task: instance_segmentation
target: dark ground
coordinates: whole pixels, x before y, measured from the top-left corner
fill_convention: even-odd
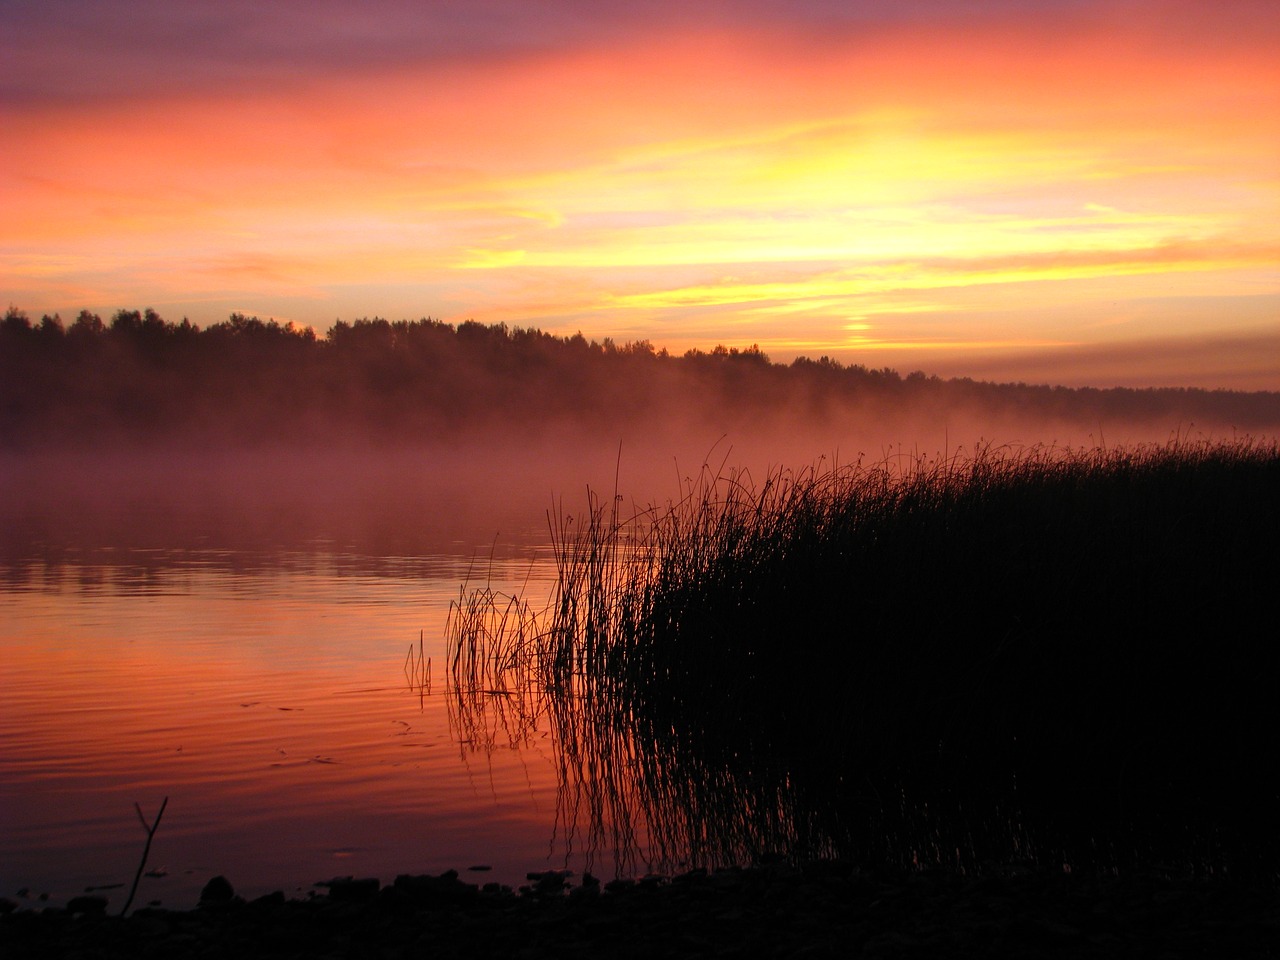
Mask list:
[[[212,900],[189,912],[139,908],[126,919],[96,914],[88,897],[85,912],[13,910],[0,918],[0,958],[296,958],[502,957],[977,957],[1050,958],[1076,957],[1245,958],[1280,957],[1280,887],[1237,884],[1227,880],[1156,877],[1091,878],[1014,869],[979,878],[937,873],[875,878],[842,864],[817,863],[798,868],[786,864],[605,885],[556,873],[534,875],[522,890],[468,885],[451,872],[437,877],[402,876],[386,887],[373,880],[335,881],[326,895],[292,902],[277,894],[246,903],[215,883],[206,890]]]

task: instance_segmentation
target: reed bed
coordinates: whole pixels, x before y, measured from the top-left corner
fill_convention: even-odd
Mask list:
[[[622,514],[619,498],[550,521],[560,579],[546,607],[502,606],[482,592],[462,596],[450,621],[451,679],[456,690],[518,689],[526,722],[547,715],[560,744],[566,837],[585,811],[587,846],[612,838],[617,854],[642,840],[659,862],[721,862],[765,854],[849,856],[872,862],[969,868],[1021,859],[1114,871],[1171,862],[1190,869],[1275,877],[1280,861],[1276,779],[1280,742],[1275,593],[1280,573],[1280,452],[1276,445],[1243,440],[1090,450],[981,448],[974,454],[775,471],[757,485],[748,475],[706,468],[676,503]]]
[[[545,707],[534,678],[527,669],[527,660],[536,644],[538,621],[529,603],[519,597],[495,591],[489,587],[469,588],[464,582],[457,600],[452,602],[445,628],[449,638],[448,661],[450,681],[447,693],[452,726],[461,742],[489,749],[504,741],[510,747],[527,741]]]

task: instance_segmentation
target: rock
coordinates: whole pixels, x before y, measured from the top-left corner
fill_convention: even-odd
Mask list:
[[[449,870],[439,876],[423,875],[399,875],[394,882],[394,889],[418,904],[449,903],[464,903],[473,900],[479,896],[479,886],[459,881],[457,870]]]
[[[1252,887],[1224,881],[1173,881],[1142,877],[1007,877],[988,884],[969,876],[909,876],[887,885],[841,867],[782,873],[771,867],[685,875],[679,879],[602,884],[587,876],[571,892],[518,897],[508,888],[492,883],[483,894],[452,871],[440,876],[403,876],[365,902],[336,902],[326,895],[287,901],[279,891],[244,905],[221,877],[217,879],[230,904],[185,911],[138,910],[126,917],[99,919],[65,910],[39,910],[29,901],[0,916],[0,955],[6,960],[42,960],[55,956],[123,960],[160,956],[277,960],[281,956],[456,957],[512,956],[532,960],[571,960],[576,957],[836,957],[857,954],[888,957],[1013,956],[1044,959],[1076,956],[1229,957],[1280,957],[1280,903],[1275,886]],[[539,871],[531,887],[565,881],[561,871]],[[340,878],[356,891],[371,889],[371,882]]]
[[[559,895],[567,889],[568,879],[572,875],[572,871],[566,870],[550,870],[538,872],[531,872],[527,874],[527,878],[534,882],[530,892],[536,896],[546,896]]]
[[[201,892],[200,899],[200,904],[220,904],[229,903],[234,897],[234,889],[228,880],[221,874],[208,881]]]
[[[332,880],[327,884],[330,898],[335,901],[363,903],[369,902],[377,897],[380,887],[380,881],[376,878],[342,878]]]
[[[104,897],[88,895],[72,897],[65,907],[70,914],[81,914],[87,916],[104,916],[109,901]]]
[[[281,907],[287,902],[283,891],[277,890],[250,901],[249,906],[259,910],[270,910]]]

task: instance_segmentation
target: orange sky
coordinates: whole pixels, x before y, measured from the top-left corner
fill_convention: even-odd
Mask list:
[[[0,245],[0,293],[32,315],[153,306],[167,318],[211,324],[234,309],[325,328],[358,317],[473,319],[626,340],[646,338],[672,349],[758,343],[778,361],[802,354],[931,373],[1052,382],[1280,389],[1280,7],[1270,3],[925,0],[917,4],[815,0],[629,4],[577,0],[270,4],[23,0],[5,5],[2,46],[15,54],[0,86],[0,189],[6,226]]]

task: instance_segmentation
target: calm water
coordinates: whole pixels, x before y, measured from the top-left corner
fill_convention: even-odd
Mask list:
[[[375,450],[352,445],[293,450],[124,449],[114,453],[0,453],[0,896],[47,892],[55,903],[97,886],[122,906],[146,838],[133,804],[150,817],[170,797],[148,861],[165,876],[145,878],[136,901],[189,907],[211,875],[225,874],[246,897],[282,889],[293,895],[336,875],[377,876],[458,869],[471,881],[520,882],[528,870],[566,866],[566,817],[557,817],[562,800],[555,744],[545,723],[508,734],[497,699],[477,713],[485,728],[459,723],[444,681],[444,622],[463,581],[544,598],[552,575],[545,511],[578,509],[587,489],[614,490],[619,468],[618,438],[591,443],[575,435],[531,442],[516,450],[482,440]],[[641,502],[677,492],[678,464],[668,450],[647,456],[629,446],[622,473]],[[406,654],[422,635],[434,671],[430,691],[423,697],[405,681]],[[697,438],[678,462],[698,464],[717,439]],[[570,830],[571,867],[585,868],[583,835]],[[616,867],[608,850],[591,865],[606,876]]]
[[[466,742],[451,717],[444,681],[444,620],[464,578],[544,596],[552,570],[543,547],[530,540],[491,547],[462,543],[422,556],[353,556],[321,543],[299,550],[263,552],[95,548],[5,561],[0,570],[0,895],[11,896],[25,886],[58,902],[89,888],[126,884],[108,894],[121,905],[146,838],[133,804],[151,818],[166,795],[170,799],[148,861],[165,875],[144,879],[138,901],[190,906],[208,877],[225,873],[246,897],[281,889],[295,894],[332,875],[381,876],[488,865],[470,880],[521,881],[526,870],[564,865],[564,848],[555,842],[557,779],[550,739],[536,732],[514,749],[498,731],[493,744]],[[423,697],[406,682],[405,659],[422,634],[434,681]]]

